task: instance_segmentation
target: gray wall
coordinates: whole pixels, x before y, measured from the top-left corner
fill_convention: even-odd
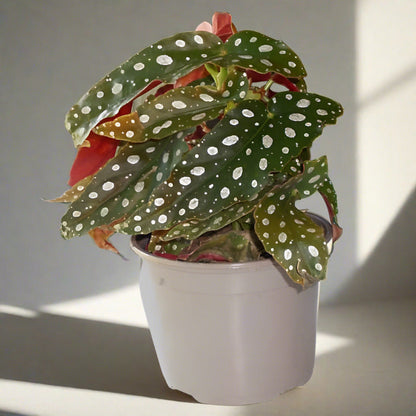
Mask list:
[[[276,1],[259,0],[203,1],[124,0],[119,1],[77,0],[68,1],[56,0],[1,0],[0,5],[0,53],[1,65],[0,103],[2,115],[0,125],[0,214],[1,230],[0,253],[0,303],[33,308],[66,300],[94,295],[136,283],[138,264],[129,250],[127,237],[117,236],[113,241],[130,260],[124,261],[109,253],[97,250],[88,237],[65,241],[59,237],[59,220],[66,206],[46,203],[41,199],[55,197],[65,190],[68,172],[75,154],[71,139],[64,129],[63,118],[70,106],[94,83],[103,75],[150,43],[180,31],[191,30],[202,20],[210,20],[213,11],[225,9],[232,14],[237,28],[257,30],[285,41],[300,55],[308,71],[309,89],[336,99],[345,106],[345,114],[336,127],[329,127],[318,141],[314,155],[327,154],[330,162],[331,175],[339,193],[342,223],[345,233],[332,258],[328,279],[322,286],[323,302],[350,301],[361,297],[394,296],[403,290],[400,284],[392,293],[387,286],[380,293],[372,294],[372,274],[380,274],[377,258],[393,244],[398,254],[405,245],[398,240],[396,244],[387,239],[387,246],[366,265],[358,263],[356,250],[357,236],[356,180],[355,35],[355,1],[314,0]],[[364,285],[359,284],[362,266],[369,277]],[[406,254],[403,260],[414,267],[415,259]],[[414,199],[408,203],[414,207]]]

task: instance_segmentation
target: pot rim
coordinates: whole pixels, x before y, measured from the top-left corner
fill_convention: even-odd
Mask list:
[[[146,259],[152,262],[162,264],[169,267],[182,267],[183,264],[187,264],[188,266],[200,271],[204,270],[208,267],[212,270],[234,270],[243,268],[248,269],[252,268],[258,270],[259,266],[261,265],[266,267],[271,265],[281,267],[272,257],[246,262],[237,262],[233,263],[219,262],[206,263],[202,262],[190,262],[170,259],[154,255],[145,250],[144,246],[146,237],[142,235],[132,235],[130,241],[130,246],[133,251],[143,259]],[[329,254],[332,254],[333,244],[332,225],[323,217],[315,213],[305,212],[314,222],[323,227],[327,244]]]

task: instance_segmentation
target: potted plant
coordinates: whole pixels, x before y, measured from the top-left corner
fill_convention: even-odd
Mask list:
[[[337,202],[335,190],[329,178],[326,156],[311,160],[309,148],[327,124],[334,124],[343,111],[341,105],[329,98],[307,91],[305,80],[306,71],[299,57],[283,42],[251,30],[237,31],[228,13],[215,13],[212,26],[205,22],[194,31],[181,33],[161,40],[142,50],[99,81],[67,113],[65,124],[79,150],[70,174],[70,189],[54,201],[71,203],[62,220],[61,235],[66,239],[89,233],[99,247],[118,252],[108,239],[115,232],[132,235],[132,245],[143,261],[140,286],[152,336],[165,378],[170,386],[189,393],[202,402],[225,404],[242,404],[268,400],[276,394],[305,383],[312,374],[315,343],[318,282],[324,279],[332,244],[342,233],[337,221]],[[330,224],[321,218],[297,208],[296,202],[317,192],[322,195],[328,208]]]

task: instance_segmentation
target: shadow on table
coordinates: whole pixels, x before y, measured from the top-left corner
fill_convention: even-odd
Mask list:
[[[13,412],[2,410],[0,408],[0,416],[31,416],[31,415],[19,413]]]
[[[51,385],[135,395],[185,402],[194,402],[193,398],[178,391],[172,390],[165,383],[156,356],[150,334],[149,329],[67,317],[41,313],[32,318],[0,313],[0,378]]]
[[[313,376],[305,386],[297,388],[278,396],[272,401],[248,406],[241,410],[238,416],[335,415],[365,415],[369,416],[416,415],[416,407],[414,398],[415,386],[415,365],[414,352],[416,348],[416,303],[414,299],[404,299],[400,301],[390,301],[370,302],[353,305],[342,305],[322,307],[319,313],[318,329],[321,334],[321,347],[325,347],[317,357]]]

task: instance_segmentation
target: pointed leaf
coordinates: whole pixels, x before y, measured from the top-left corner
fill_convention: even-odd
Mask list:
[[[84,178],[94,174],[110,159],[115,155],[118,146],[120,141],[105,137],[101,137],[91,131],[85,143],[89,142],[90,146],[83,146],[79,148],[77,154],[70,171],[70,177],[68,183],[71,186],[75,184]]]
[[[80,196],[84,191],[86,186],[91,182],[92,178],[92,176],[88,176],[78,182],[60,196],[51,200],[47,200],[47,202],[71,203],[73,202],[80,197]]]
[[[327,177],[323,185],[319,190],[319,191],[325,202],[328,210],[329,216],[332,226],[333,242],[337,241],[341,237],[343,230],[338,224],[337,216],[338,212],[337,197],[335,189],[331,180]]]
[[[90,236],[98,247],[102,249],[110,251],[124,258],[114,245],[109,242],[109,239],[114,232],[114,229],[110,226],[104,226],[93,229],[88,232]]]
[[[72,135],[76,146],[80,145],[88,135],[90,130],[105,118],[117,114],[119,108],[130,101],[153,80],[160,80],[167,83],[172,83],[177,79],[219,55],[223,44],[217,36],[211,33],[202,31],[180,33],[160,41],[144,49],[104,77],[85,94],[71,109],[68,113],[65,121],[67,129]]]
[[[276,188],[265,197],[254,212],[255,222],[255,230],[266,251],[272,255],[276,261],[282,265],[293,281],[302,285],[325,279],[326,271],[329,254],[322,227],[318,225],[306,214],[296,208],[295,201],[309,196],[326,185],[328,177],[327,172],[327,161],[325,156],[318,159],[305,162],[303,173],[291,179],[283,185]]]
[[[126,144],[115,157],[97,173],[78,199],[71,204],[62,220],[62,227],[61,231],[64,238],[68,239],[75,236],[79,236],[92,229],[124,219],[136,211],[138,206],[145,204],[153,188],[168,178],[172,169],[181,158],[183,153],[188,150],[187,144],[176,136],[162,141],[149,141],[143,144]],[[133,233],[139,233],[141,229],[135,228]],[[118,230],[121,225],[117,224],[113,227]]]
[[[115,115],[122,106],[132,100],[153,80],[159,80],[168,83],[173,83],[179,78],[206,63],[213,62],[222,66],[236,65],[259,72],[276,72],[294,78],[301,78],[305,76],[306,72],[299,58],[284,42],[273,39],[254,31],[245,31],[239,32],[230,37],[225,44],[215,35],[208,32],[185,32],[162,40],[144,49],[104,77],[85,94],[81,98],[70,110],[66,116],[65,123],[67,130],[72,134],[75,146],[81,145],[92,129],[103,119]]]
[[[230,101],[240,101],[245,98],[248,88],[248,80],[245,74],[239,70],[231,68],[223,89],[219,91],[214,87],[208,86],[190,86],[173,89],[160,96],[145,102],[132,113],[118,118],[110,122],[102,123],[93,130],[99,134],[118,139],[135,142],[143,142],[150,139],[161,139],[177,132],[200,124],[204,121],[217,118]]]
[[[101,137],[96,134],[91,130],[86,139],[78,150],[77,154],[70,171],[69,180],[68,184],[72,186],[85,177],[95,174],[105,163],[115,155],[117,149],[120,144],[120,142],[111,138]],[[120,108],[117,114],[117,116],[128,114],[132,111],[132,106],[130,102]],[[111,117],[105,120],[109,121],[115,117]]]
[[[185,238],[188,240],[193,240],[199,237],[206,232],[218,230],[245,216],[252,211],[263,197],[266,191],[264,189],[260,194],[255,196],[251,201],[245,201],[236,203],[214,215],[202,220],[192,219],[188,221],[185,221],[171,228],[162,238],[165,241],[180,238]]]
[[[193,218],[204,219],[241,200],[249,200],[261,190],[259,183],[268,183],[268,171],[259,169],[258,163],[251,159],[249,163],[245,162],[240,159],[248,157],[251,153],[250,145],[257,136],[260,128],[267,120],[267,109],[261,101],[247,101],[227,113],[223,120],[219,122],[211,132],[207,133],[196,146],[185,155],[181,163],[173,171],[169,179],[155,190],[149,200],[149,206],[143,208],[136,213],[142,220],[136,224],[141,225],[143,234],[158,229],[167,229],[181,222],[185,219]],[[137,222],[130,222],[125,232],[130,232]],[[250,185],[243,186],[244,170],[248,170],[245,181]],[[250,163],[257,163],[257,166],[250,166]]]
[[[234,64],[263,73],[272,72],[276,72],[291,78],[302,78],[306,76],[306,71],[299,57],[282,41],[273,39],[258,32],[248,30],[244,30],[236,33],[228,39],[224,46],[227,53],[220,61],[222,66]]]
[[[310,136],[309,128],[316,134],[321,134],[323,127],[327,124],[335,124],[337,118],[343,114],[343,109],[341,105],[335,101],[326,97],[317,94],[291,91],[292,92],[281,92],[275,95],[269,105],[269,110],[285,124],[284,128],[289,127],[295,132],[289,130],[285,130],[285,135],[290,138],[298,137],[302,134],[306,137]]]
[[[336,118],[342,111],[341,107],[333,101],[315,94],[292,92],[276,94],[269,106],[270,113],[261,101],[245,101],[229,112],[185,157],[181,165],[174,169],[170,178],[165,184],[161,184],[153,193],[150,201],[163,201],[162,204],[153,204],[137,212],[142,222],[126,222],[126,232],[130,232],[135,225],[141,226],[143,234],[158,229],[168,229],[187,219],[205,219],[240,201],[248,201],[268,183],[270,172],[282,172],[295,155],[300,154],[303,148],[310,146],[315,138],[321,134],[325,124],[335,122]]]

